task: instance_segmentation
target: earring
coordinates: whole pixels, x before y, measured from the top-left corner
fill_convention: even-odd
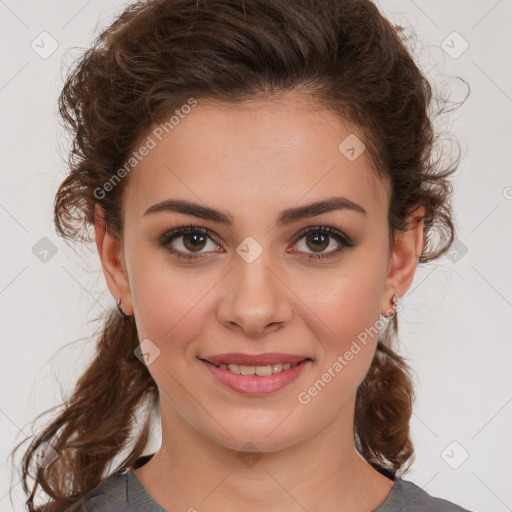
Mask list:
[[[392,312],[394,309],[394,312],[391,314],[382,315],[386,318],[391,318],[396,315],[396,309],[395,311],[396,306],[397,305],[399,300],[399,296],[395,293],[394,293],[390,300],[390,304],[392,305]]]
[[[119,298],[118,302],[117,300],[117,305],[118,311],[121,317],[125,319],[129,318],[129,315],[126,314],[124,310],[121,306],[121,298]]]

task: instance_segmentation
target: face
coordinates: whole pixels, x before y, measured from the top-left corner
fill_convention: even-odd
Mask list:
[[[333,113],[312,106],[312,101],[289,93],[279,98],[227,109],[201,100],[168,134],[164,131],[157,143],[132,171],[123,196],[124,231],[119,254],[126,271],[126,291],[121,292],[120,279],[113,285],[127,312],[134,313],[139,336],[150,352],[148,368],[159,387],[163,422],[190,428],[221,445],[237,449],[250,442],[262,452],[281,449],[321,433],[329,424],[351,425],[356,390],[366,374],[376,348],[375,330],[394,290],[388,288],[392,257],[388,241],[387,217],[389,194],[386,185],[375,176],[365,151],[356,157],[339,149],[340,143],[353,134],[362,139],[363,135]],[[271,376],[239,376],[205,361],[229,352],[253,356],[267,353],[294,354],[305,362]],[[305,212],[304,206],[343,197],[335,208]],[[168,200],[197,203],[196,216],[169,205]],[[222,213],[203,215],[211,209]]]

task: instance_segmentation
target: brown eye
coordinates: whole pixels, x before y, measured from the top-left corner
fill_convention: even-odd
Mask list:
[[[177,258],[193,259],[206,257],[210,252],[219,252],[220,246],[212,236],[207,229],[191,226],[175,228],[163,234],[158,243]],[[334,257],[347,248],[356,246],[346,235],[336,229],[324,226],[310,227],[300,235],[294,245],[293,253],[305,253],[309,260]],[[211,245],[210,250],[202,250],[207,248],[209,241]]]
[[[315,251],[319,251],[320,252],[324,250],[328,247],[329,243],[329,236],[323,233],[317,232],[317,233],[305,235],[306,244]]]
[[[295,248],[294,253],[298,253],[303,252],[308,255],[310,260],[314,259],[327,258],[336,256],[346,248],[355,246],[348,237],[336,229],[324,226],[318,226],[309,228],[301,234],[294,246]]]
[[[188,234],[182,235],[183,239],[183,244],[187,250],[193,251],[200,250],[204,247],[206,240],[207,242],[207,237],[202,234],[192,233],[194,234]]]
[[[215,251],[220,247],[211,236],[206,229],[192,226],[188,226],[174,229],[163,234],[160,238],[159,244],[178,258],[186,258],[191,259],[205,257],[207,252]],[[208,251],[203,251],[207,246],[210,241],[211,246]]]

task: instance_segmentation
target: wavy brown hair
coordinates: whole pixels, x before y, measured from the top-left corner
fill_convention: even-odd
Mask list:
[[[418,205],[424,207],[424,246],[419,263],[429,262],[447,252],[454,237],[449,176],[457,169],[460,157],[445,163],[432,119],[443,111],[443,101],[434,98],[432,88],[409,52],[402,27],[392,25],[370,0],[151,0],[131,3],[76,61],[68,74],[59,99],[59,112],[73,141],[68,160],[69,172],[55,195],[54,218],[57,231],[66,241],[92,241],[96,204],[100,205],[110,233],[119,240],[123,229],[123,194],[129,175],[105,195],[96,193],[127,161],[152,126],[165,120],[191,98],[216,100],[231,104],[266,98],[272,94],[299,91],[320,106],[334,112],[360,129],[375,172],[389,184],[390,206],[388,214],[390,245],[397,233],[406,229],[408,216]],[[106,314],[97,337],[97,352],[56,417],[32,440],[22,459],[22,482],[28,511],[42,510],[33,503],[38,485],[50,497],[45,510],[69,511],[118,467],[132,467],[144,452],[150,431],[150,409],[158,405],[158,389],[146,366],[133,354],[139,342],[134,316],[125,321],[113,309]],[[368,463],[391,478],[406,471],[414,458],[409,426],[414,396],[409,366],[393,349],[399,326],[396,315],[382,332],[370,369],[357,391],[354,429],[356,446]],[[59,455],[49,464],[42,464],[38,451],[49,446]],[[118,465],[111,466],[124,450],[127,454]],[[31,490],[28,484],[29,477],[35,481]],[[141,417],[142,428],[135,427]]]

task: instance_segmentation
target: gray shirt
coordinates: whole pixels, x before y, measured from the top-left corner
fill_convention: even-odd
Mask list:
[[[75,508],[73,512],[168,512],[161,505],[156,502],[143,486],[132,469],[121,469],[103,481],[97,488],[90,492],[80,505]],[[433,497],[412,482],[397,477],[386,499],[372,512],[470,512],[470,511],[443,499]]]

